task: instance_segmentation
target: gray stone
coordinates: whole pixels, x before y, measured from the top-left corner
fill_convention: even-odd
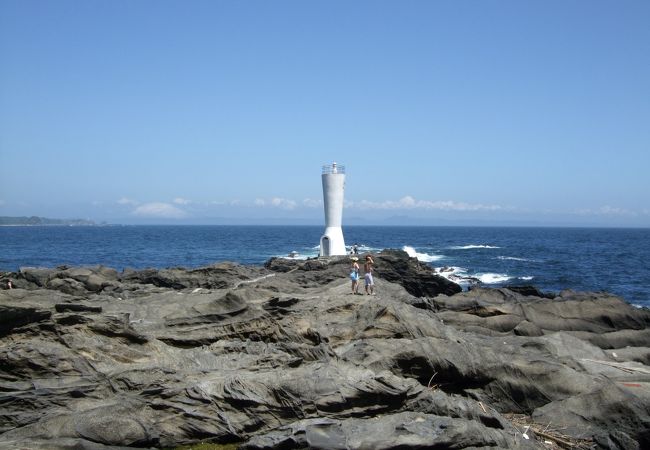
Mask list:
[[[376,296],[350,294],[347,256],[304,261],[272,259],[262,268],[223,263],[199,269],[125,270],[122,274],[101,266],[86,268],[28,269],[2,275],[15,281],[19,289],[0,290],[0,449],[17,448],[115,449],[120,448],[169,448],[201,441],[240,442],[246,448],[543,448],[543,441],[532,433],[527,441],[504,413],[524,413],[545,427],[551,420],[573,439],[588,438],[601,448],[640,448],[648,445],[650,315],[609,294],[563,291],[552,299],[539,297],[534,289],[476,289],[462,293],[457,286],[440,281],[433,271],[400,251],[388,251],[376,256]]]
[[[305,448],[326,450],[331,449],[351,450],[358,449],[374,449],[378,450],[399,449],[418,449],[507,448],[538,448],[533,444],[529,444],[521,437],[513,438],[511,432],[487,428],[479,423],[458,418],[442,417],[421,413],[405,412],[368,418],[328,419],[309,419],[298,421],[267,434],[253,438],[240,449],[245,450],[259,450]]]

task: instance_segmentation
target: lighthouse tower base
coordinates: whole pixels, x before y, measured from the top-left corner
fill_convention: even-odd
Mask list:
[[[320,240],[320,256],[327,256],[346,255],[346,250],[342,231],[341,227],[327,227],[323,235]]]

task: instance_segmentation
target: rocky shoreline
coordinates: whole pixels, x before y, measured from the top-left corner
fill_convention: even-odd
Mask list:
[[[533,287],[475,288],[467,292],[400,250],[377,254],[377,296],[350,295],[347,258],[302,260],[272,259],[262,267],[223,263],[197,269],[178,268],[116,271],[107,267],[22,269],[17,273],[0,273],[1,287],[11,278],[14,289],[0,291],[0,449],[81,449],[168,448],[203,441],[240,444],[246,450],[304,448],[343,449],[452,448],[650,448],[650,311],[633,307],[620,298],[604,292],[541,293]]]

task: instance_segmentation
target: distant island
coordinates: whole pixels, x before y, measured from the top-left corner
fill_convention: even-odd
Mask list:
[[[94,221],[81,219],[53,219],[35,216],[27,217],[12,217],[0,216],[0,226],[45,226],[43,225],[52,226],[93,226],[97,225]]]

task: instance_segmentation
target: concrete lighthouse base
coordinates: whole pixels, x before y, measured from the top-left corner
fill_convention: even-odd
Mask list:
[[[320,240],[320,256],[329,256],[346,255],[346,250],[342,231],[341,227],[327,227],[323,235]]]

